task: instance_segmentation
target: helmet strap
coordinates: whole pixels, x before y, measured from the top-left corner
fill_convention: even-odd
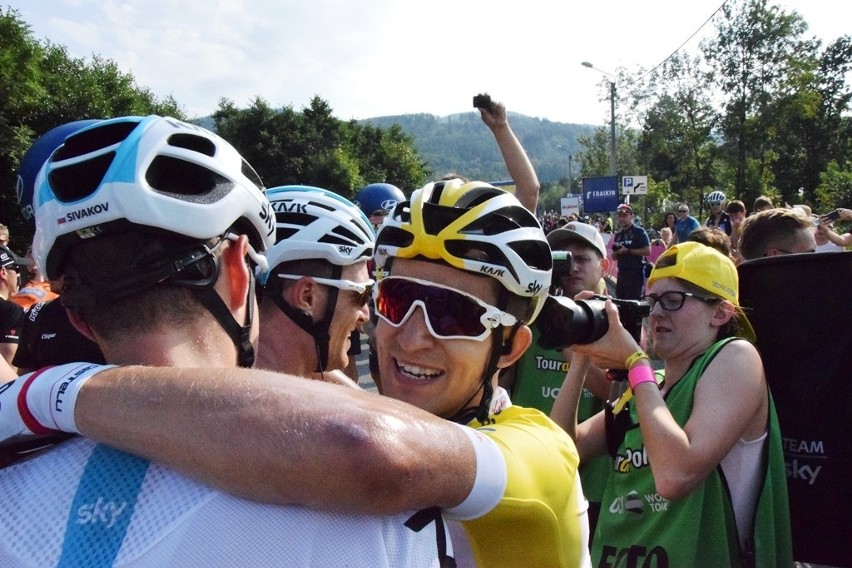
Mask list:
[[[237,362],[240,367],[250,368],[254,362],[255,356],[253,347],[251,343],[251,330],[255,311],[254,298],[254,271],[249,265],[249,283],[247,295],[246,315],[244,325],[239,324],[224,301],[213,287],[193,290],[201,303],[215,318],[232,340],[237,349]]]

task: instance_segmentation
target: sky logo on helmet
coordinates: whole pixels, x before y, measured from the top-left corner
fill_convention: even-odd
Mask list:
[[[101,214],[106,213],[109,209],[109,205],[108,201],[103,203],[94,205],[69,212],[63,217],[57,219],[57,224],[61,225],[62,224]]]
[[[266,224],[267,228],[267,236],[271,236],[274,231],[274,226],[273,217],[270,212],[270,205],[268,202],[264,202],[261,207],[259,214],[260,219]]]

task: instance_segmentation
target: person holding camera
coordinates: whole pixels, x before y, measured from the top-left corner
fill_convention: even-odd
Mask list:
[[[617,218],[619,229],[614,236],[612,253],[617,262],[618,274],[616,285],[616,297],[620,299],[638,300],[641,296],[645,279],[645,257],[651,253],[650,241],[645,231],[634,222],[635,218],[634,212],[629,204],[620,204],[617,209]]]
[[[603,337],[592,343],[574,346],[574,359],[551,414],[576,440],[582,461],[609,452],[612,459],[592,551],[594,565],[640,565],[697,566],[711,563],[728,566],[788,566],[792,564],[785,474],[779,428],[759,354],[752,343],[755,334],[738,301],[738,276],[734,263],[716,250],[695,241],[674,245],[659,258],[649,280],[649,292],[643,299],[650,305],[650,341],[657,356],[665,362],[664,371],[655,376],[647,356],[620,322],[615,306],[608,300],[605,306],[609,329]],[[626,369],[629,388],[610,410],[577,425],[574,417],[586,366],[590,361],[609,369]]]

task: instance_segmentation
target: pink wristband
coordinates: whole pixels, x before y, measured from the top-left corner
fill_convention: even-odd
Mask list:
[[[650,382],[656,384],[655,376],[652,367],[645,365],[636,365],[628,371],[628,382],[631,389],[635,392],[636,386],[643,383]]]

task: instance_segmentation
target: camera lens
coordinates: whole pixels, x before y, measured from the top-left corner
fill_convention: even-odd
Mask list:
[[[557,296],[549,296],[546,301],[541,313],[535,323],[540,333],[538,344],[545,349],[562,349],[571,345],[591,343],[603,336],[608,329],[608,322],[603,301],[598,299],[582,300],[575,302],[567,297]]]

